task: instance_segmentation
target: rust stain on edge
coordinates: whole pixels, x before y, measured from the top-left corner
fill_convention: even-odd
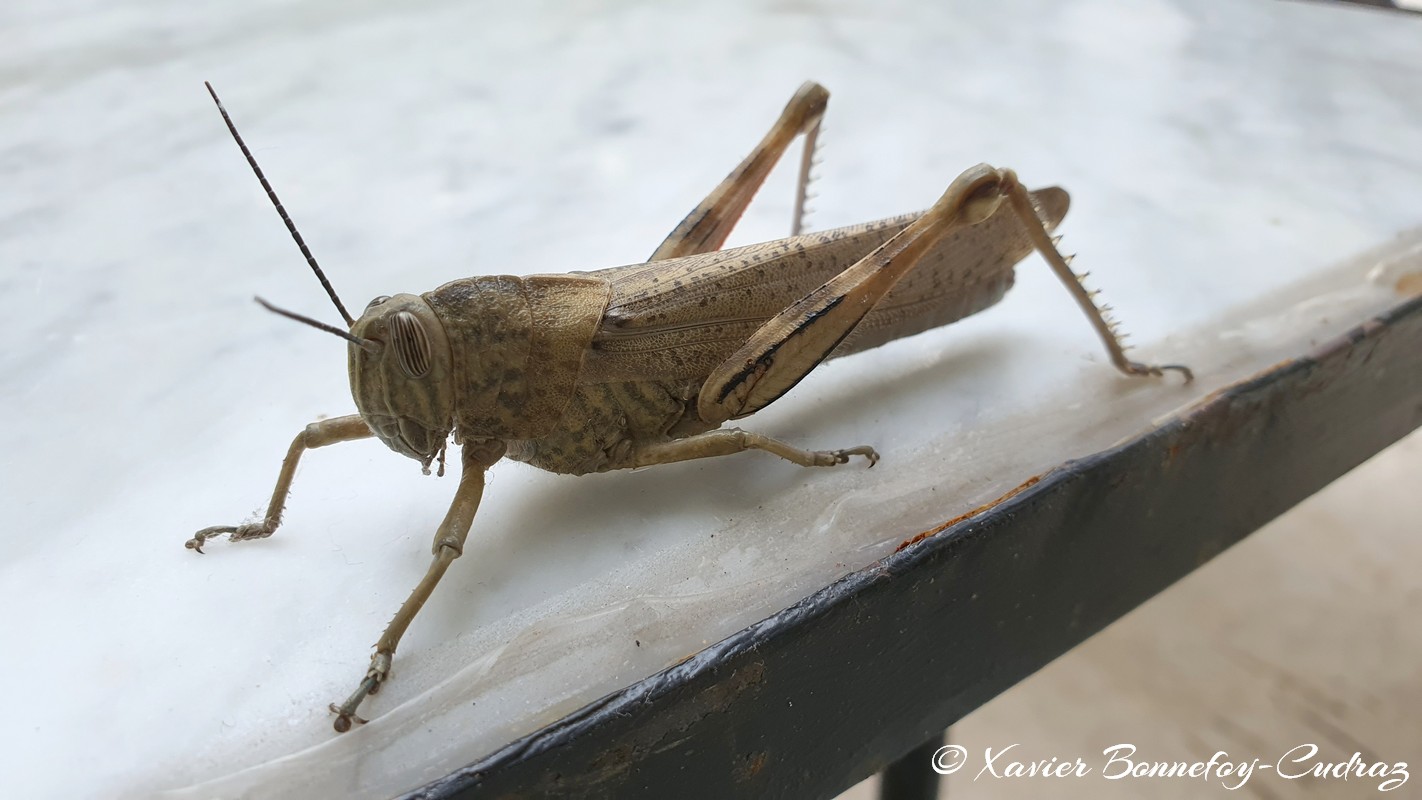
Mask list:
[[[748,753],[744,756],[740,764],[736,765],[733,771],[734,779],[740,783],[749,782],[757,776],[765,766],[769,756],[765,750],[752,753]]]
[[[899,552],[927,538],[942,532],[965,520],[978,515],[1014,497],[1039,482],[1041,475],[1029,479],[1007,493],[996,499],[949,520],[929,530],[920,533],[904,541],[896,547],[894,552]]]

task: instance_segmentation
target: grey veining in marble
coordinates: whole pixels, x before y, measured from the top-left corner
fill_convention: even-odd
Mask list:
[[[1337,264],[1422,221],[1422,20],[1322,5],[1231,0],[1073,0],[1058,3],[922,4],[855,0],[750,4],[355,2],[187,4],[78,2],[0,6],[0,288],[9,308],[0,365],[3,538],[0,584],[7,698],[4,796],[145,794],[164,788],[180,796],[385,796],[435,777],[779,609],[891,551],[898,537],[954,515],[1065,459],[1099,450],[1228,381],[1336,331],[1396,298],[1359,263]],[[1061,287],[1032,259],[1004,303],[978,318],[828,366],[747,426],[815,448],[871,443],[886,457],[876,470],[806,471],[758,456],[572,479],[499,464],[467,549],[405,639],[391,685],[368,705],[374,723],[337,739],[324,708],[354,687],[380,629],[427,566],[428,541],[454,489],[371,441],[315,451],[302,464],[284,528],[267,542],[213,545],[202,559],[181,546],[194,529],[258,515],[290,436],[315,417],[350,412],[343,344],[258,310],[253,293],[330,321],[336,318],[233,146],[200,84],[211,78],[347,305],[476,273],[564,271],[640,261],[761,134],[796,86],[811,77],[832,89],[815,225],[840,225],[928,206],[960,170],[979,161],[1014,167],[1027,183],[1069,187],[1074,205],[1061,231],[1149,359],[1190,359],[1202,378],[1191,388],[1120,380]],[[784,235],[791,199],[788,169],[771,181],[732,242]]]

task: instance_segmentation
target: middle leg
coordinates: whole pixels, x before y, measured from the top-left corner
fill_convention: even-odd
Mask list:
[[[803,449],[764,435],[737,429],[724,429],[711,431],[686,438],[637,446],[631,454],[629,467],[642,467],[727,455],[754,449],[765,451],[798,465],[808,467],[826,467],[847,463],[850,457],[856,455],[865,457],[871,467],[878,462],[879,456],[873,448],[865,446],[829,451],[813,451]]]

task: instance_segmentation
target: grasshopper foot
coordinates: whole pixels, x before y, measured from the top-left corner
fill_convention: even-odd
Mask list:
[[[856,455],[865,457],[868,462],[868,467],[872,468],[881,458],[871,446],[859,446],[851,448],[816,454],[828,457],[830,461],[823,465],[828,466],[848,463],[850,457]]]
[[[339,706],[333,703],[329,705],[329,710],[338,716],[332,725],[339,734],[351,730],[352,722],[363,724],[368,721],[355,714],[357,708],[367,695],[378,693],[381,684],[390,677],[391,654],[377,651],[373,658],[366,676],[348,699]]]
[[[226,534],[234,542],[252,539],[257,539],[269,537],[274,533],[276,526],[264,521],[260,523],[250,523],[237,526],[215,526],[203,529],[197,533],[185,543],[185,548],[203,553],[202,547],[206,544],[207,540]]]
[[[1193,381],[1193,373],[1188,366],[1174,364],[1164,365],[1150,365],[1132,361],[1127,361],[1122,371],[1130,375],[1163,376],[1165,371],[1176,371],[1182,374],[1187,384]]]

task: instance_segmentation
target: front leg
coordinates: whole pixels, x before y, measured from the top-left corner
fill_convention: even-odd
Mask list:
[[[263,520],[258,523],[249,523],[237,526],[214,526],[201,530],[186,542],[186,548],[202,553],[202,548],[208,539],[228,533],[231,541],[264,538],[272,535],[281,522],[281,517],[299,459],[304,451],[337,443],[372,437],[373,433],[360,415],[349,415],[311,423],[295,437],[284,460],[276,485]]]
[[[503,442],[489,440],[472,440],[463,445],[460,483],[450,508],[437,531],[433,546],[434,560],[426,574],[403,604],[380,638],[365,677],[347,700],[339,706],[331,703],[330,710],[337,715],[334,725],[336,732],[348,732],[353,722],[366,722],[354,713],[367,695],[376,693],[383,682],[388,679],[396,647],[411,622],[427,600],[452,561],[460,556],[483,494],[486,469],[503,457],[506,448]]]

